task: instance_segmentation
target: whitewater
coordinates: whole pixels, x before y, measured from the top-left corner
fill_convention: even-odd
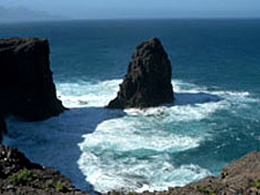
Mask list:
[[[86,181],[94,185],[95,189],[100,192],[107,192],[112,190],[127,191],[136,191],[141,192],[147,190],[151,191],[158,190],[165,190],[169,187],[180,186],[214,173],[198,164],[189,163],[178,165],[175,161],[174,154],[197,148],[205,141],[214,139],[214,127],[217,126],[216,122],[205,123],[203,120],[210,119],[220,111],[231,112],[234,114],[241,112],[252,103],[260,103],[259,99],[251,97],[249,92],[243,91],[221,91],[217,87],[209,89],[205,86],[201,86],[190,83],[186,83],[180,80],[173,80],[172,82],[175,94],[175,101],[173,105],[163,105],[157,108],[137,109],[126,109],[123,116],[104,121],[97,125],[93,133],[83,135],[84,141],[78,144],[82,153],[77,162],[81,170],[86,177]],[[121,82],[123,82],[119,79],[94,82],[62,83],[57,83],[58,95],[65,105],[70,108],[81,107],[104,107],[115,97]]]

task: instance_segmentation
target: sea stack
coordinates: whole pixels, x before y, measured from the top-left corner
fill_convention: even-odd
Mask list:
[[[127,73],[124,77],[118,93],[116,98],[109,103],[107,107],[110,108],[119,108],[119,109],[136,107],[137,108],[141,108],[157,106],[161,104],[168,103],[172,103],[174,99],[173,87],[171,83],[172,71],[172,66],[167,54],[158,38],[152,38],[149,40],[144,42],[137,46],[135,52],[132,57],[132,62],[129,63]]]
[[[52,73],[50,69],[49,52],[50,52],[48,40],[31,37],[29,38],[20,38],[0,39],[0,90],[1,94],[0,99],[0,106],[4,115],[9,115],[9,114],[28,120],[42,120],[59,114],[65,110],[60,100],[57,99],[55,86],[53,82]]]

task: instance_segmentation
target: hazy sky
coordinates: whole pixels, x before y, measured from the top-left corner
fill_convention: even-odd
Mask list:
[[[43,11],[52,15],[58,15],[76,19],[84,18],[88,19],[97,18],[149,18],[194,17],[260,17],[260,0],[0,0],[0,6],[8,9],[12,7],[24,7],[33,11]]]

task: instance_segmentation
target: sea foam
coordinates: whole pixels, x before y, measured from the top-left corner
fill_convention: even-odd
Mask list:
[[[251,98],[249,92],[223,91],[216,89],[210,90],[206,87],[184,82],[179,80],[173,80],[172,84],[174,88],[176,101],[174,105],[163,105],[159,107],[140,109],[128,109],[124,110],[126,115],[119,118],[115,118],[103,121],[98,125],[93,133],[83,135],[84,141],[78,144],[82,153],[78,163],[79,167],[85,176],[87,181],[94,185],[96,190],[102,192],[107,192],[111,190],[137,191],[139,192],[147,190],[164,190],[171,186],[180,186],[192,181],[202,178],[211,173],[208,170],[196,164],[185,164],[178,166],[172,156],[177,153],[199,147],[202,143],[212,137],[210,125],[201,121],[207,120],[220,111],[231,110],[235,112],[239,112],[240,108],[253,102],[259,100]],[[107,80],[109,81],[91,82],[67,83],[57,83],[58,94],[67,107],[101,107],[107,105],[109,101],[115,97],[121,80]]]

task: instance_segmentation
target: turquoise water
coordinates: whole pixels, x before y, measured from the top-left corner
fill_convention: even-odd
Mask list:
[[[249,151],[260,148],[260,26],[260,20],[145,20],[130,21],[120,20],[116,21],[79,21],[43,23],[5,24],[0,25],[0,37],[21,36],[35,36],[49,38],[51,46],[51,63],[59,97],[70,110],[59,116],[45,121],[33,123],[28,123],[9,118],[9,134],[4,141],[8,144],[18,147],[23,151],[34,161],[59,169],[66,175],[70,177],[76,186],[89,191],[93,188],[98,191],[103,192],[114,189],[133,190],[137,191],[150,190],[161,190],[171,186],[183,185],[211,174],[217,175],[225,165]],[[144,110],[130,109],[123,111],[107,110],[102,107],[115,97],[121,79],[126,72],[128,63],[136,45],[144,40],[155,36],[160,38],[172,62],[173,68],[173,84],[176,97],[175,106],[168,107],[164,106]]]

